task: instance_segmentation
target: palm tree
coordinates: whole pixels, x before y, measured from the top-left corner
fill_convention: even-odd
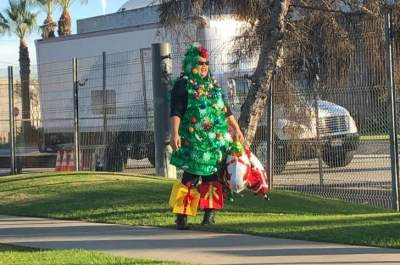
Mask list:
[[[56,24],[53,20],[52,16],[56,2],[56,0],[37,0],[37,1],[41,7],[43,7],[47,15],[41,27],[42,33],[41,35],[43,39],[51,38],[55,37],[55,32],[54,30],[56,26]]]
[[[74,0],[57,0],[58,5],[62,8],[62,13],[58,22],[58,35],[61,36],[66,36],[71,35],[72,31],[71,26],[71,17],[69,11],[70,6],[76,1]],[[81,4],[85,4],[89,1],[87,0],[80,0]]]
[[[0,13],[0,33],[3,33],[8,30],[9,26],[7,19],[5,18],[3,14]]]
[[[14,34],[19,38],[19,63],[20,69],[21,89],[22,107],[23,133],[25,142],[27,142],[30,130],[30,94],[29,90],[30,84],[30,61],[28,47],[27,38],[36,26],[36,14],[31,11],[32,5],[31,1],[25,0],[9,0],[9,5],[5,12],[5,17],[2,17],[3,22],[0,24],[4,31]]]

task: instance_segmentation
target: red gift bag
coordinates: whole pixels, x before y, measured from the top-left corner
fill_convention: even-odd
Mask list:
[[[200,195],[200,203],[199,205],[201,209],[222,209],[224,206],[224,197],[222,184],[217,181],[212,181],[208,182],[205,182],[201,183],[198,189],[199,189]]]

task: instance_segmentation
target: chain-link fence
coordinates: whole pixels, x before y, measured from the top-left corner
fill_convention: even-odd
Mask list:
[[[8,81],[8,73],[7,69],[0,69],[0,128],[0,172],[7,174],[9,174],[10,156],[9,150],[10,140],[9,108],[9,104]]]
[[[13,93],[14,97],[14,117],[16,137],[16,172],[49,171],[73,171],[79,155],[79,170],[98,170],[134,172],[140,174],[154,174],[153,101],[151,48],[132,51],[113,54],[103,54],[94,57],[78,58],[75,69],[72,61],[66,61],[39,65],[37,70],[33,66],[30,75],[29,94],[24,93],[18,69],[14,69]],[[0,88],[2,104],[0,126],[1,140],[2,174],[9,174],[10,162],[9,142],[8,77],[6,72]],[[74,94],[74,83],[78,89],[77,98]],[[29,97],[28,109],[23,103]],[[79,152],[75,152],[78,145]],[[77,78],[74,82],[74,73]]]
[[[392,207],[392,184],[389,132],[390,134],[389,101],[390,87],[386,85],[385,50],[385,41],[382,21],[361,21],[354,25],[354,35],[351,39],[351,49],[342,62],[338,56],[341,39],[337,38],[337,43],[330,43],[329,50],[315,51],[312,55],[300,53],[295,49],[302,44],[294,43],[291,50],[287,51],[286,62],[292,69],[282,68],[277,71],[272,82],[273,100],[273,116],[272,165],[273,185],[275,189],[292,190],[316,194],[326,197],[336,198],[388,208]],[[257,156],[267,165],[268,131],[267,115],[263,115],[252,147]],[[242,103],[253,82],[245,74],[234,78],[236,86],[237,102]],[[399,116],[397,115],[397,126],[399,126]],[[310,64],[315,67],[311,70]]]
[[[78,58],[75,69],[72,61],[52,63],[39,66],[39,71],[42,118],[42,138],[40,144],[41,151],[52,152],[58,155],[53,166],[56,169],[74,169],[77,157],[80,170],[97,170],[134,172],[141,174],[154,174],[153,102],[151,63],[151,50],[147,48],[133,51],[111,54],[104,53],[94,57]],[[79,143],[79,157],[75,153],[75,142]],[[74,97],[74,81],[77,88],[77,97]],[[72,79],[76,72],[76,82]],[[77,101],[76,114],[74,107]]]
[[[259,124],[255,139],[251,147],[256,156],[268,167],[268,149],[271,144],[272,154],[271,163],[273,188],[310,193],[388,208],[392,207],[392,184],[388,113],[390,108],[386,72],[383,21],[365,21],[357,26],[348,54],[339,57],[339,44],[331,43],[329,50],[320,50],[318,54],[303,54],[294,48],[299,46],[294,43],[286,53],[286,65],[298,67],[295,72],[284,67],[276,71],[271,87],[272,95],[272,114],[270,123],[267,109]],[[70,61],[43,64],[31,69],[29,85],[21,81],[19,69],[14,69],[13,93],[14,101],[12,110],[15,123],[16,153],[16,167],[19,172],[54,170],[74,170],[78,159],[79,170],[128,172],[139,174],[154,174],[155,159],[152,66],[151,47],[132,51],[79,58],[75,65]],[[224,87],[227,100],[234,115],[238,118],[242,104],[252,86],[251,76],[255,66],[255,61],[244,60],[232,65],[234,58],[228,51],[229,40],[207,40],[205,45],[210,51],[210,68],[214,76]],[[8,79],[7,70],[0,70],[0,166],[4,174],[8,174],[10,159],[9,145],[10,141]],[[172,43],[173,79],[179,76],[186,43]],[[318,71],[310,75],[309,64],[317,65]],[[395,62],[399,59],[399,47],[396,39]],[[400,80],[397,70],[394,77],[398,88]],[[400,101],[397,97],[398,112]],[[397,114],[397,127],[400,122]],[[272,138],[267,137],[271,130]]]

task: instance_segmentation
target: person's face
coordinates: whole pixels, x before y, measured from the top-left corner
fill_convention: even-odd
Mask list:
[[[202,57],[200,57],[199,60],[199,65],[197,66],[198,70],[199,73],[202,78],[203,78],[207,77],[208,73],[208,60],[206,58]]]

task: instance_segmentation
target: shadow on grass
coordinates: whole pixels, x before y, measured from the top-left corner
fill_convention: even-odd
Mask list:
[[[53,217],[55,218],[60,217],[67,219],[72,219],[89,218],[95,220],[99,219],[105,220],[107,216],[113,219],[122,216],[133,218],[140,214],[143,218],[147,215],[148,219],[153,215],[169,214],[168,203],[169,191],[171,186],[169,182],[159,184],[123,181],[107,182],[106,183],[101,180],[96,182],[85,182],[78,179],[76,182],[66,183],[74,185],[79,184],[79,186],[73,186],[61,189],[59,185],[38,185],[46,188],[46,190],[37,191],[37,196],[32,196],[28,199],[24,198],[18,199],[19,194],[17,190],[31,187],[27,186],[14,189],[15,193],[5,195],[0,203],[0,212],[3,214],[12,214],[22,216]],[[7,195],[12,198],[17,197],[14,201],[10,200],[6,200]]]
[[[14,192],[3,196],[3,200],[0,204],[0,212],[4,214],[11,214],[31,216],[54,217],[61,216],[65,218],[79,219],[81,217],[105,220],[103,219],[108,215],[118,214],[133,217],[140,214],[149,218],[153,215],[159,215],[163,213],[169,213],[168,200],[172,184],[166,181],[154,182],[146,182],[125,180],[121,181],[108,181],[103,179],[95,181],[77,179],[70,182],[35,185],[35,182],[29,183],[21,187],[5,190]],[[246,192],[243,198],[238,197],[234,203],[227,203],[226,212],[264,214],[272,213],[281,214],[318,215],[347,214],[352,215],[356,214],[387,213],[391,211],[355,205],[336,200],[328,200],[291,192],[272,192],[270,202]],[[32,197],[18,199],[18,191],[33,187],[46,189],[43,190],[37,189]],[[8,198],[17,197],[12,200],[5,200]]]
[[[163,178],[154,176],[141,175],[125,173],[105,172],[78,172],[76,173],[72,172],[68,173],[62,172],[52,172],[50,173],[39,173],[32,175],[31,173],[27,176],[22,175],[12,176],[5,176],[0,178],[0,184],[10,183],[29,180],[42,179],[56,177],[62,177],[69,176],[67,177],[91,176],[95,175],[102,176],[109,176],[113,177],[118,176],[129,177],[134,179],[153,180],[170,181],[172,180],[167,180]],[[7,178],[7,180],[1,180],[3,178]]]
[[[53,183],[39,185],[35,185],[17,188],[11,189],[5,189],[0,192],[12,192],[30,189],[42,188],[47,187],[56,186],[60,186],[68,184],[81,184],[94,183],[101,184],[99,183],[115,182],[112,180],[83,180],[79,181],[72,181]]]
[[[5,244],[0,244],[0,253],[9,252],[36,252],[40,251],[40,249],[36,249],[32,248],[18,246]]]
[[[32,180],[48,178],[56,177],[71,176],[71,174],[69,173],[50,173],[52,174],[47,173],[45,174],[33,175],[33,177],[30,173],[29,176],[19,175],[15,176],[11,176],[1,177],[0,178],[0,184],[11,183],[19,182],[21,181]],[[6,180],[1,180],[3,178],[7,178]],[[10,178],[12,179],[8,179],[9,177]]]
[[[342,214],[355,214],[392,212],[389,210],[359,205],[342,201],[335,199],[326,199],[324,198],[297,192],[286,192],[276,191],[271,193],[270,200],[268,201],[263,199],[248,192],[244,192],[243,197],[236,195],[235,202],[226,204],[226,209],[231,212],[252,213],[274,213],[297,214],[317,214],[321,215]]]

